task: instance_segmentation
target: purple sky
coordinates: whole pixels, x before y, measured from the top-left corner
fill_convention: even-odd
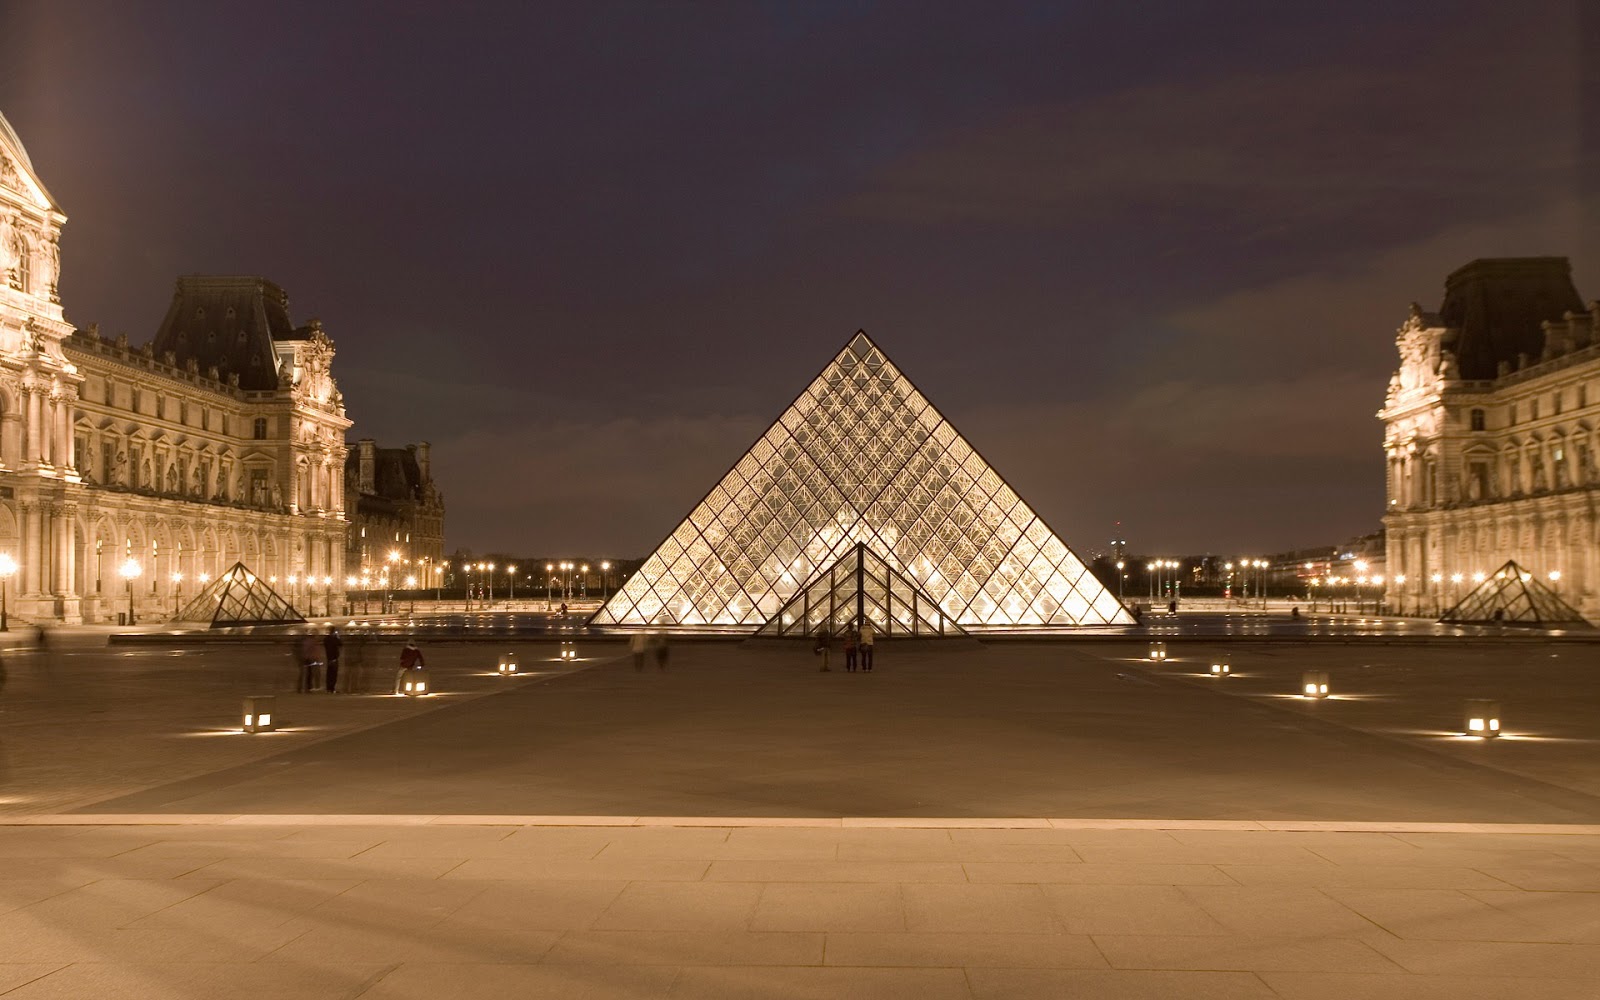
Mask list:
[[[1003,475],[1081,552],[1103,548],[1119,519],[1134,551],[1243,553],[1325,543],[1376,528],[1382,507],[1379,408],[1408,302],[1437,306],[1445,273],[1475,256],[1569,254],[1585,299],[1600,297],[1595,17],[1579,1],[1280,4],[1207,3],[938,5],[809,2],[718,4],[93,3],[15,0],[0,6],[0,105],[67,214],[62,292],[69,319],[143,342],[156,329],[178,273],[262,273],[287,288],[296,320],[320,317],[341,351],[335,367],[359,435],[390,445],[429,438],[448,504],[447,543],[480,549],[644,555],[858,327],[865,328]]]

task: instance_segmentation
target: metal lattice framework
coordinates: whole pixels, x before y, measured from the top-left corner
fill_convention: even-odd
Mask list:
[[[1540,627],[1555,625],[1590,625],[1580,613],[1514,561],[1507,561],[1496,573],[1486,579],[1441,616],[1440,622],[1454,624],[1502,624]]]
[[[970,631],[1133,623],[1132,616],[1075,555],[863,333],[858,333],[590,621],[597,626],[755,629],[774,618],[808,581],[858,545],[866,548],[933,602],[943,617]]]
[[[212,581],[175,617],[176,621],[202,622],[213,628],[233,626],[300,623],[306,620],[264,580],[249,570],[241,563],[235,563],[231,568]]]
[[[857,544],[842,558],[821,571],[756,632],[760,636],[834,634],[866,619],[885,635],[940,636],[964,635],[965,631],[943,613],[935,601],[863,544]]]

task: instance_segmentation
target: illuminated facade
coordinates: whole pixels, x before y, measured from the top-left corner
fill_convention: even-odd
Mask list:
[[[270,579],[317,577],[342,581],[346,526],[341,485],[345,431],[350,425],[330,370],[335,347],[315,321],[299,328],[290,322],[284,292],[261,278],[179,278],[171,307],[154,339],[140,348],[101,337],[96,327],[78,331],[65,319],[58,292],[60,232],[67,218],[43,188],[16,134],[0,116],[0,508],[0,549],[19,565],[8,585],[12,612],[37,621],[101,622],[128,610],[130,597],[138,619],[171,616],[180,600],[238,561]]]
[[[431,475],[431,447],[426,441],[400,448],[379,448],[373,439],[361,439],[348,450],[344,470],[345,508],[351,522],[346,559],[350,574],[364,575],[370,584],[389,571],[397,588],[413,577],[422,588],[441,583],[445,562],[443,550],[444,500]]]
[[[1477,260],[1450,274],[1438,313],[1415,307],[1396,335],[1400,361],[1379,417],[1385,424],[1387,604],[1398,611],[1431,614],[1454,604],[1508,560],[1514,560],[1591,619],[1600,615],[1600,537],[1600,470],[1596,463],[1600,410],[1600,305],[1583,303],[1571,281],[1569,263],[1563,257]]]
[[[1133,623],[1128,611],[863,333],[858,333],[590,621],[597,626],[748,630],[794,634],[843,627],[861,613],[884,632],[929,634]]]

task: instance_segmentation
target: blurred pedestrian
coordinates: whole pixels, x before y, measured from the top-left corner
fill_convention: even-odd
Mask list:
[[[308,632],[301,637],[299,644],[300,675],[297,681],[296,691],[317,691],[320,687],[320,674],[324,652],[320,637]]]
[[[659,671],[665,671],[668,663],[669,651],[667,638],[663,633],[654,637],[654,658]]]
[[[395,686],[395,693],[401,695],[404,691],[404,683],[409,672],[420,670],[425,667],[425,660],[414,640],[408,640],[400,653],[400,668],[396,675]]]
[[[873,669],[873,661],[875,630],[873,623],[869,620],[862,620],[859,632],[859,655],[862,671],[870,673]]]
[[[643,632],[636,632],[631,641],[631,648],[633,664],[636,671],[642,671],[645,661],[648,644],[648,636]]]
[[[343,644],[343,640],[336,627],[331,626],[322,641],[326,665],[325,688],[328,693],[336,693],[338,676],[340,671],[340,660]]]

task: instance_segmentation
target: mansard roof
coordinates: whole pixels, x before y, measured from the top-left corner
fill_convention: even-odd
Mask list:
[[[1445,298],[1438,312],[1439,323],[1452,330],[1452,340],[1444,345],[1456,354],[1462,379],[1495,379],[1501,361],[1517,368],[1519,353],[1535,361],[1541,358],[1546,343],[1542,323],[1561,320],[1566,312],[1582,313],[1585,307],[1571,280],[1571,265],[1566,257],[1478,258],[1447,276]]]
[[[394,502],[420,501],[424,498],[426,485],[414,447],[401,448],[375,448],[374,493],[364,495]],[[359,482],[359,445],[348,447],[345,465],[346,476],[353,482]]]
[[[171,350],[181,362],[193,357],[203,371],[214,364],[224,379],[231,373],[238,374],[240,387],[252,390],[274,390],[279,388],[278,363],[273,341],[304,339],[310,335],[308,328],[296,328],[289,318],[287,295],[279,286],[262,277],[187,275],[178,278],[171,306],[152,343],[156,356]]]

